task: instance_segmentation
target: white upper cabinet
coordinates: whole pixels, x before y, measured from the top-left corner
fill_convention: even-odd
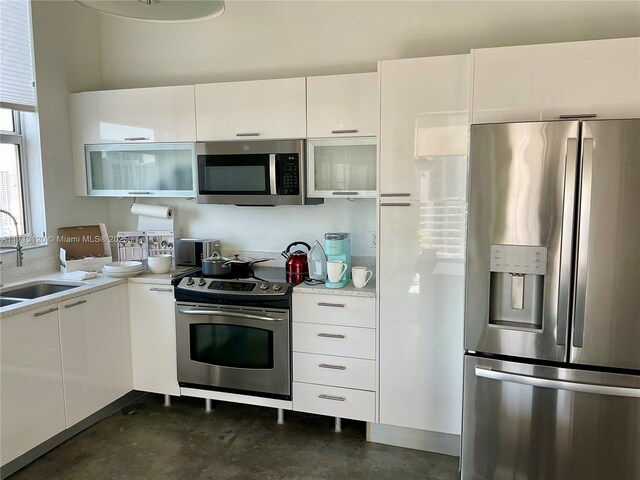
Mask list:
[[[640,38],[617,39],[482,49],[474,50],[473,103],[473,123],[550,120],[557,119],[562,115],[596,114],[598,118],[631,118],[640,117]]]
[[[171,87],[145,88],[88,92],[72,94],[70,102],[71,106],[72,139],[74,162],[75,188],[77,195],[88,195],[87,184],[87,168],[85,150],[86,145],[196,142],[194,86],[177,86]],[[111,190],[122,190],[118,196],[127,196],[127,186],[120,188],[111,188]],[[164,194],[164,196],[193,196],[193,190],[183,195]],[[113,175],[127,175],[121,168]],[[132,176],[123,176],[124,181],[129,181]],[[157,190],[167,190],[165,187]]]
[[[380,114],[379,110],[378,73],[362,73],[360,74],[351,74],[311,77],[307,77],[307,138],[316,138],[362,136],[378,136]]]
[[[296,78],[205,84],[195,86],[197,129],[197,141],[203,141],[270,139],[306,138],[306,97],[305,78]]]
[[[379,191],[381,197],[421,198],[429,195],[434,187],[430,179],[430,166],[433,160],[445,157],[467,156],[469,96],[469,55],[448,56],[388,61],[380,62],[379,67],[381,78],[381,119],[379,144],[380,156],[380,180]]]

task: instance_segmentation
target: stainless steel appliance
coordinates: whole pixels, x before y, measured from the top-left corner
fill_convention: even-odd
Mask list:
[[[244,272],[231,274],[230,278],[183,277],[175,287],[178,382],[180,386],[291,400],[291,287],[286,283],[284,269],[271,267],[249,267],[243,263]]]
[[[176,265],[181,266],[189,266],[200,267],[202,264],[202,259],[211,257],[215,254],[221,255],[221,247],[220,240],[197,239],[191,238],[181,238],[175,240],[176,246]]]
[[[260,141],[197,143],[196,150],[198,169],[198,203],[255,206],[300,205],[307,203],[322,203],[322,199],[307,199],[305,185],[305,140],[273,140],[271,141]]]
[[[462,479],[635,479],[640,478],[640,178],[640,119],[625,119],[473,125],[471,131],[465,321],[465,370],[462,451]]]

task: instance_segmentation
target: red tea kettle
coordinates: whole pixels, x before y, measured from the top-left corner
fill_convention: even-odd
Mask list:
[[[308,252],[311,248],[306,242],[294,242],[287,246],[286,250],[282,252],[282,256],[287,259],[286,266],[286,278],[288,283],[296,285],[303,282],[309,273],[307,256]],[[292,247],[297,245],[301,245],[307,248],[307,252],[305,252],[298,250],[291,252]]]

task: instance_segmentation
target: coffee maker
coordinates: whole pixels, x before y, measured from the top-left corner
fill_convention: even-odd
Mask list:
[[[327,280],[324,285],[328,288],[342,288],[350,282],[351,276],[351,238],[350,233],[340,232],[336,233],[326,233],[324,237],[325,239],[325,249],[327,260],[327,262],[338,261],[346,264],[346,270],[339,282],[330,282],[327,277]]]

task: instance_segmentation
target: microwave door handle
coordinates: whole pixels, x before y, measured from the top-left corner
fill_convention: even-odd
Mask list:
[[[269,168],[270,190],[270,195],[277,195],[276,168],[276,154],[269,154]]]
[[[282,321],[282,319],[269,317],[246,313],[232,312],[214,310],[192,309],[182,309],[178,311],[182,314],[191,315],[200,315],[222,317],[233,317],[257,320],[270,321]]]

